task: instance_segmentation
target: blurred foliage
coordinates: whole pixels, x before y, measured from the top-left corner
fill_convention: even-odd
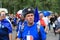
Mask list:
[[[1,4],[0,2],[0,6],[2,4],[3,9],[4,8],[7,8],[9,11],[9,13],[14,13],[14,15],[17,11],[26,7],[34,7],[35,8],[37,6],[39,10],[50,10],[51,11],[60,13],[60,0],[0,0]]]

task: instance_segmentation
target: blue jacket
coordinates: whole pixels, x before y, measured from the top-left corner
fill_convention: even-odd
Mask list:
[[[12,28],[11,23],[6,19],[4,19],[0,21],[0,40],[9,40],[9,34],[12,33]]]

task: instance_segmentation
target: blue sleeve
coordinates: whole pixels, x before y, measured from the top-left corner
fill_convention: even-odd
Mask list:
[[[13,32],[9,30],[8,32],[9,34]]]
[[[40,31],[42,40],[46,40],[46,32],[44,30],[43,26],[40,26]]]
[[[17,24],[17,19],[15,18],[13,19],[15,24]]]
[[[17,38],[21,38],[21,34],[20,29],[17,34]]]
[[[12,26],[10,22],[9,25],[8,30],[9,28],[8,33],[12,33]]]
[[[18,22],[16,32],[18,32],[19,28],[19,24]]]

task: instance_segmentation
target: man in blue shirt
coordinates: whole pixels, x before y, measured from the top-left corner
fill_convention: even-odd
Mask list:
[[[19,29],[23,23],[25,26],[26,22],[24,19],[24,16],[22,14],[22,10],[20,10],[19,9],[18,14],[20,14],[20,19],[17,24],[16,34],[16,38],[14,39],[17,39],[17,34],[19,30]]]
[[[21,28],[19,30],[17,35],[17,40],[46,40],[46,32],[44,31],[44,28],[42,26],[39,25],[38,27],[38,24],[34,23],[34,11],[33,8],[27,8],[23,10],[23,12],[24,14],[23,15],[25,17],[25,20],[27,20],[27,25],[22,25]],[[38,30],[39,29],[39,30]],[[39,31],[39,32],[38,31]],[[41,38],[41,39],[40,39]]]
[[[22,25],[26,25],[27,23],[26,19],[25,21],[23,16],[22,15],[17,25],[16,34],[16,38],[17,40],[17,35],[19,30]]]
[[[18,11],[20,14],[20,20],[18,22],[16,31],[17,33],[19,29],[22,24],[26,25],[27,23],[25,19],[24,21],[24,16],[22,14],[22,10]]]
[[[6,15],[6,12],[4,8],[3,8],[1,9],[0,10],[0,40],[12,40],[12,27],[10,21],[7,19],[5,13]]]

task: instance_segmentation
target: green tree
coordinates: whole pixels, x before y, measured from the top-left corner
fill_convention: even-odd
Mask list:
[[[31,6],[35,8],[37,6],[39,10],[50,10],[54,12],[60,12],[60,0],[0,0],[3,8],[7,8],[9,12],[10,13],[14,13],[14,14],[19,10],[24,8],[29,7]]]

